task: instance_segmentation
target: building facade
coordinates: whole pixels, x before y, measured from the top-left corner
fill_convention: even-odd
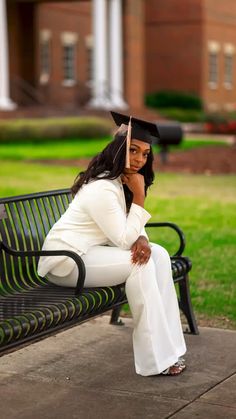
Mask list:
[[[219,1],[211,0],[149,0],[146,5],[146,18],[145,27],[146,35],[145,49],[146,65],[145,92],[150,92],[162,90],[173,90],[194,93],[201,97],[206,109],[211,111],[226,110],[236,110],[236,2],[232,0]]]
[[[56,3],[52,0],[45,4],[43,0],[0,0],[0,109],[10,110],[17,106],[47,105],[72,109],[87,107],[102,109],[136,109],[144,107],[145,94],[165,90],[171,90],[198,94],[202,98],[205,108],[212,111],[236,109],[236,88],[235,84],[236,70],[235,54],[236,42],[236,0],[225,0],[221,2],[213,0],[128,0],[93,0]]]

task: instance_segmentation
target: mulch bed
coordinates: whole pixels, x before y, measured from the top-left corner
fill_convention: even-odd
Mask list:
[[[168,154],[168,158],[165,164],[161,162],[160,155],[155,155],[154,166],[155,171],[162,172],[196,173],[200,174],[201,173],[208,175],[215,174],[225,174],[236,173],[236,144],[229,146],[210,146],[192,149],[192,150],[171,152]],[[78,166],[84,168],[86,168],[90,159],[74,159],[70,160],[66,159],[44,160],[34,160],[34,162],[44,164],[71,166]]]
[[[172,153],[170,153],[167,164],[161,163],[160,156],[156,156],[155,161],[155,170],[162,172],[174,172],[191,173],[218,174],[225,174],[236,173],[236,144],[231,146],[212,146],[197,148],[190,150]]]

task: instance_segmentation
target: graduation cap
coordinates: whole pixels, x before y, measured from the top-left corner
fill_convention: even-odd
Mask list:
[[[156,124],[129,116],[115,112],[111,111],[111,114],[116,125],[122,128],[127,128],[126,145],[126,168],[130,168],[129,155],[129,151],[131,139],[136,139],[147,143],[151,145],[153,141],[157,141],[160,137],[160,135]]]

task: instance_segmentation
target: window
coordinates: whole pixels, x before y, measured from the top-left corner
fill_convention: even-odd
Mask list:
[[[40,84],[44,84],[48,83],[50,77],[51,65],[51,35],[50,31],[46,30],[42,30],[40,33],[40,43],[39,47],[40,59]]]
[[[224,84],[226,88],[231,89],[233,84],[233,76],[234,56],[234,46],[231,44],[225,44],[224,47],[224,54],[225,52],[224,61]]]
[[[218,43],[211,41],[213,42],[209,42],[208,47],[208,81],[209,87],[213,89],[217,88],[219,75],[218,74],[218,65],[219,53],[220,47]]]
[[[72,86],[75,84],[76,80],[76,52],[77,38],[78,40],[77,34],[72,33],[68,32],[64,32],[61,37],[63,50],[63,85],[68,86]]]
[[[92,35],[88,35],[85,40],[87,55],[87,84],[90,85],[93,81],[93,40]]]
[[[209,83],[215,84],[216,85],[218,81],[218,57],[217,53],[210,52],[209,55]]]
[[[75,81],[75,46],[73,45],[67,45],[63,47],[63,67],[64,81]]]
[[[232,86],[233,82],[233,56],[227,55],[225,57],[225,85],[229,87]]]

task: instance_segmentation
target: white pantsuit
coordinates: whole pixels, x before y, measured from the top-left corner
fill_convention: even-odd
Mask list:
[[[126,282],[126,293],[134,322],[133,342],[136,372],[144,376],[157,374],[177,362],[179,357],[185,353],[186,349],[180,319],[177,299],[172,277],[170,259],[166,249],[156,244],[151,244],[151,257],[146,265],[134,265],[131,261],[131,246],[139,236],[145,234],[144,226],[150,217],[147,211],[136,204],[132,204],[128,216],[126,212],[125,199],[121,179],[112,180],[99,180],[91,182],[80,190],[70,205],[67,211],[53,227],[46,238],[43,249],[67,249],[75,251],[80,254],[84,261],[86,269],[85,287],[100,286],[110,286]],[[77,267],[74,262],[64,257],[40,257],[38,271],[41,276],[46,275],[50,281],[63,286],[75,286],[78,276]]]

